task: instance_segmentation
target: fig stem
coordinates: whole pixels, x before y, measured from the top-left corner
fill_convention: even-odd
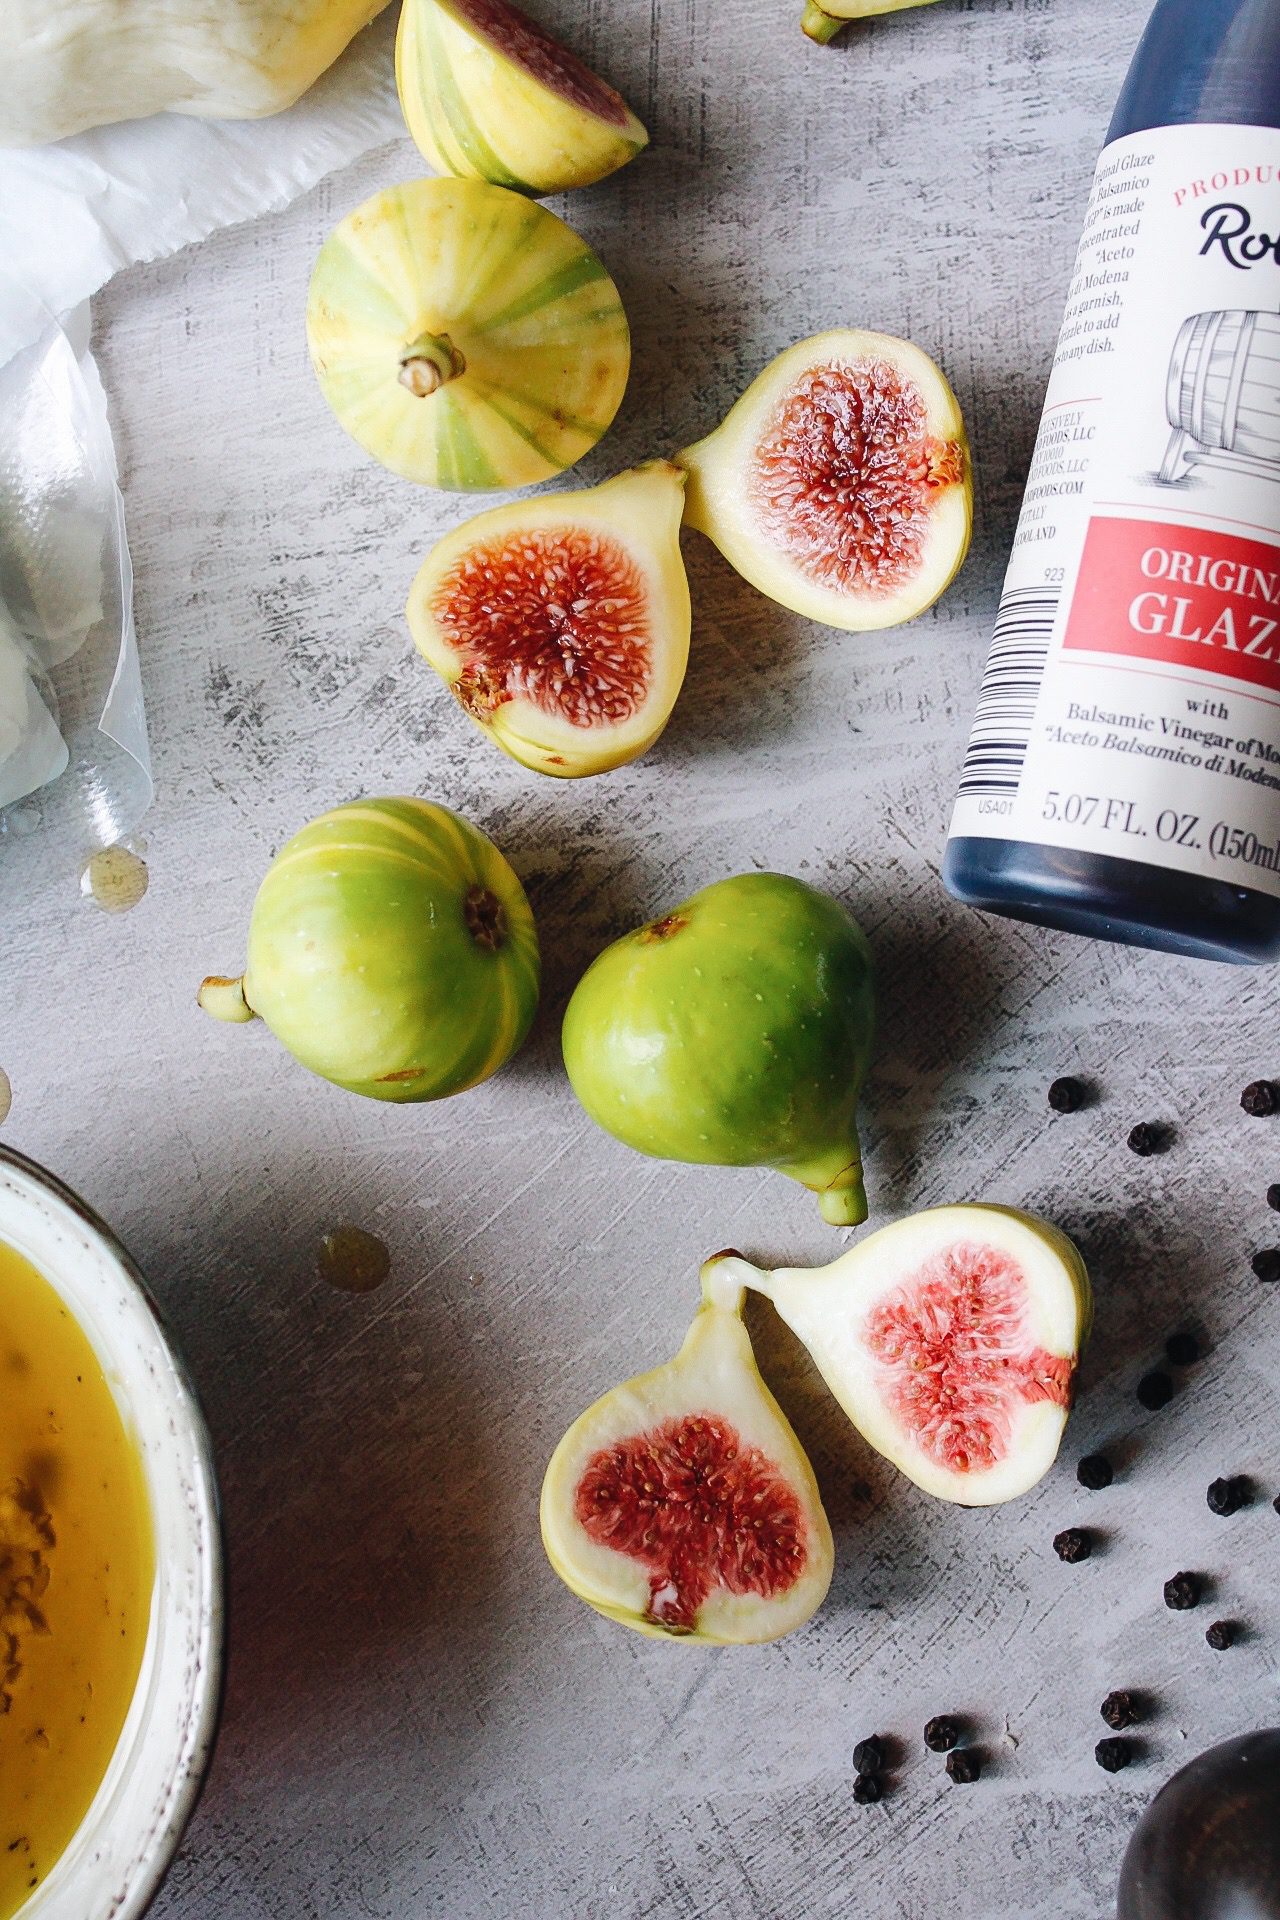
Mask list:
[[[802,23],[803,30],[810,39],[820,44],[829,43],[847,22],[828,13],[814,0],[806,0]]]
[[[197,994],[197,1002],[201,1009],[214,1018],[227,1023],[246,1023],[258,1017],[248,1003],[244,993],[242,977],[209,976],[202,983]]]
[[[841,1185],[828,1187],[819,1193],[819,1206],[822,1217],[828,1224],[839,1227],[854,1227],[868,1220],[869,1209],[860,1166],[851,1170]]]
[[[465,371],[466,362],[447,334],[424,333],[402,350],[398,380],[414,397],[425,398],[436,392],[439,388]]]

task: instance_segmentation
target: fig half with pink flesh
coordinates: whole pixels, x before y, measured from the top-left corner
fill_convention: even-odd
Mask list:
[[[469,715],[505,752],[527,767],[563,778],[599,773],[634,759],[651,746],[667,723],[686,674],[691,626],[689,591],[679,541],[685,475],[670,462],[659,461],[631,470],[594,488],[542,496],[481,514],[442,539],[424,562],[411,591],[406,614],[414,642]]]
[[[542,1537],[552,1568],[575,1594],[599,1612],[647,1635],[728,1644],[771,1641],[805,1624],[826,1597],[833,1569],[833,1542],[812,1469],[790,1425],[759,1374],[742,1315],[742,1281],[710,1262],[703,1273],[703,1303],[676,1358],[604,1395],[575,1422],[554,1451],[540,1496]]]
[[[884,334],[845,329],[814,336],[780,355],[749,387],[716,431],[676,457],[689,475],[684,520],[711,538],[731,564],[757,589],[793,611],[844,631],[867,631],[895,626],[922,614],[948,587],[966,558],[972,532],[972,476],[967,438],[959,404],[943,373],[919,347]]]
[[[844,1411],[869,1443],[927,1492],[961,1505],[992,1505],[1020,1496],[1039,1482],[1056,1458],[1074,1393],[1079,1357],[1091,1326],[1092,1298],[1086,1267],[1071,1240],[1046,1222],[1027,1213],[986,1205],[956,1205],[929,1210],[883,1228],[823,1269],[762,1271],[734,1254],[718,1260],[726,1284],[743,1283],[764,1293],[807,1348]]]

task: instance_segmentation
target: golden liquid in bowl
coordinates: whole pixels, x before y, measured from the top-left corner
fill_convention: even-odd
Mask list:
[[[141,1463],[89,1341],[52,1286],[27,1260],[0,1241],[0,1920],[14,1915],[68,1845],[105,1774],[134,1693],[147,1636],[154,1567],[151,1523]]]

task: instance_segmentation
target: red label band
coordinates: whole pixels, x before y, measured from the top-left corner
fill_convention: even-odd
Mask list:
[[[1096,518],[1090,524],[1064,642],[1065,648],[1105,652],[1206,671],[1280,692],[1280,547],[1223,533],[1139,520]]]

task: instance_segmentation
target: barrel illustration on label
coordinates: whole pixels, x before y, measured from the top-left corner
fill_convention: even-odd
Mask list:
[[[1194,474],[1220,467],[1280,482],[1280,313],[1246,310],[1218,311],[1190,315],[1178,334],[1168,375],[1168,419],[1174,431],[1158,475],[1163,484],[1175,484]]]
[[[1241,965],[1280,959],[1280,0],[1156,0],[1098,164],[942,866],[947,891],[969,906],[1077,933]]]

